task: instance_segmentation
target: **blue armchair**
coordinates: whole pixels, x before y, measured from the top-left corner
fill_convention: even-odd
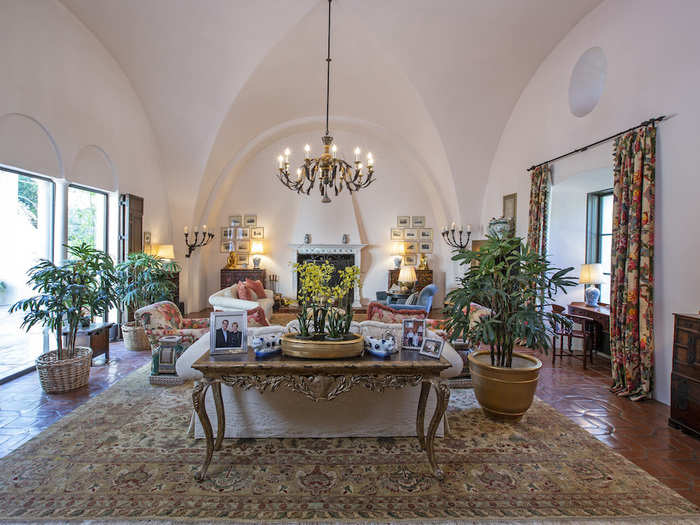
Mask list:
[[[434,284],[430,284],[422,289],[418,296],[417,303],[413,305],[399,304],[390,304],[391,307],[397,310],[424,310],[429,314],[432,307],[433,299],[438,289],[438,287]]]

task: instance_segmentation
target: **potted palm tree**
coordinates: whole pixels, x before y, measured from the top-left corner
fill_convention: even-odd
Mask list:
[[[116,271],[116,291],[125,309],[134,311],[140,308],[159,301],[170,299],[175,289],[175,285],[171,277],[182,268],[175,262],[166,260],[155,255],[140,252],[129,254],[125,260],[117,264]],[[134,320],[121,325],[125,346],[129,350],[141,351],[150,349],[150,345],[143,327],[138,325]]]
[[[477,350],[469,354],[469,364],[476,397],[487,415],[518,420],[530,407],[535,391],[541,362],[533,356],[513,351],[516,343],[529,348],[547,350],[553,322],[569,325],[568,319],[550,310],[554,294],[576,284],[567,274],[574,268],[559,269],[551,266],[545,256],[526,249],[521,238],[492,233],[476,252],[465,250],[453,256],[453,260],[469,267],[460,279],[460,286],[447,295],[452,307],[447,327],[453,337],[462,338]],[[491,312],[487,315],[470,315],[472,302],[482,305]],[[489,349],[478,349],[484,344]]]
[[[103,315],[111,308],[117,306],[118,302],[114,289],[114,263],[109,255],[82,242],[79,246],[67,246],[67,260],[59,266],[48,260],[44,259],[28,270],[28,283],[38,295],[17,302],[10,307],[10,312],[25,311],[22,327],[28,330],[37,324],[48,328],[54,332],[57,348],[39,356],[36,363],[42,388],[48,393],[62,393],[79,388],[87,384],[89,378],[92,349],[76,345],[78,328],[85,318]]]

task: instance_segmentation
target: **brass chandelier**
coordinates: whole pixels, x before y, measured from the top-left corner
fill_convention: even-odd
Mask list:
[[[311,157],[311,148],[307,143],[304,148],[305,152],[305,162],[297,169],[295,175],[290,176],[290,149],[286,148],[283,154],[278,157],[278,177],[285,186],[299,194],[303,193],[309,195],[317,182],[324,203],[330,203],[331,199],[329,195],[332,191],[337,195],[346,187],[350,193],[354,192],[367,187],[374,181],[374,160],[371,153],[367,153],[367,160],[366,173],[363,173],[363,165],[360,159],[360,148],[356,147],[354,151],[354,162],[351,164],[342,159],[337,158],[337,147],[333,142],[333,138],[329,132],[329,108],[331,23],[331,4],[332,0],[328,0],[328,29],[326,103],[326,125],[325,134],[322,138],[323,146],[323,153],[316,158]]]

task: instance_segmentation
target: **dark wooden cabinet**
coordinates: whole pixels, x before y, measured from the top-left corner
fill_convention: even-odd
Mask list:
[[[265,288],[267,288],[266,279],[266,270],[262,269],[221,269],[220,276],[220,288],[223,289],[231,286],[241,281],[245,282],[246,278],[253,280],[260,280]]]
[[[674,314],[674,328],[673,367],[671,381],[671,415],[669,419],[669,424],[674,427],[682,429],[700,438],[700,315],[690,314]]]
[[[119,197],[119,245],[118,256],[120,261],[124,260],[128,254],[143,251],[143,226],[144,198],[129,194],[121,194]]]
[[[414,292],[420,292],[425,287],[433,283],[433,270],[424,270],[416,269],[416,273],[417,281],[414,288]],[[398,280],[400,269],[391,269],[389,272],[388,286],[387,291],[395,284],[398,284]]]

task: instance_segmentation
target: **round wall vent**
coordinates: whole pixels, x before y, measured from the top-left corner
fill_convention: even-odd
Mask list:
[[[607,61],[603,50],[599,47],[593,47],[583,53],[574,67],[571,75],[569,87],[569,104],[571,113],[578,117],[582,117],[590,113],[598,104],[604,89],[607,71]]]

